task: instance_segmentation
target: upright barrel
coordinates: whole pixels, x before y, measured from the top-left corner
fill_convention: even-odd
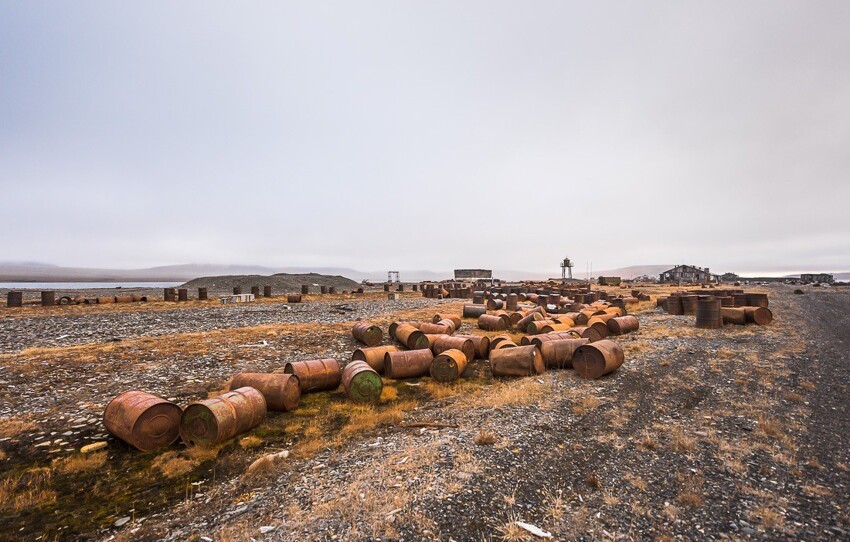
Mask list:
[[[208,288],[204,287],[199,287],[198,290],[198,300],[207,300],[208,298]]]
[[[449,349],[442,352],[434,358],[430,366],[430,373],[431,377],[440,382],[452,382],[458,379],[466,369],[468,362],[471,358],[459,349]]]
[[[41,291],[41,306],[55,306],[55,291]]]
[[[695,315],[696,313],[697,302],[700,296],[694,295],[685,295],[680,298],[682,302],[683,313],[686,315]]]
[[[596,379],[619,368],[624,363],[624,353],[622,347],[615,341],[606,339],[580,346],[575,352],[572,359],[573,367],[580,376],[589,379]]]
[[[240,295],[242,294],[242,290],[240,286],[235,286],[234,288],[233,286],[232,293],[235,295]]]
[[[257,389],[264,396],[268,411],[289,411],[299,407],[301,395],[300,385],[298,377],[293,374],[267,373],[239,373],[232,378],[230,385],[231,390],[248,386]]]
[[[352,329],[352,334],[355,339],[369,346],[376,346],[381,344],[383,336],[382,335],[382,331],[379,327],[364,321],[356,322]]]
[[[184,288],[180,288],[179,290],[178,288],[178,301],[183,302],[187,302],[188,300],[188,289]]]
[[[177,290],[174,288],[164,288],[164,301],[171,302],[176,301],[177,299]]]
[[[283,372],[287,374],[293,374],[297,376],[302,393],[322,391],[332,391],[339,387],[341,380],[341,371],[339,363],[335,359],[329,358],[302,361],[289,362],[284,365]]]
[[[539,349],[536,346],[531,345],[527,346],[519,346],[512,348],[504,348],[490,351],[490,365],[491,371],[494,376],[529,376],[543,373],[545,369],[545,364]]]
[[[432,351],[428,348],[415,350],[392,352],[388,352],[385,356],[384,362],[385,374],[388,378],[396,379],[415,378],[423,376],[429,373],[430,366],[434,358]]]
[[[129,391],[116,396],[106,407],[103,417],[104,426],[112,434],[138,449],[145,452],[159,450],[172,444],[178,437],[182,410],[175,404],[154,395],[140,391]]]
[[[708,299],[701,299],[697,301],[696,318],[696,327],[707,329],[718,329],[722,327],[723,323],[721,313],[721,303],[715,296]]]
[[[186,408],[180,422],[180,437],[189,446],[209,446],[222,442],[256,427],[265,417],[267,410],[265,398],[261,392],[251,387],[242,387],[223,394],[217,397],[193,403]]]
[[[670,315],[684,315],[684,310],[682,302],[682,298],[679,296],[674,296],[670,295],[667,299],[665,303],[667,311]]]
[[[384,346],[379,346],[356,349],[352,356],[352,361],[364,361],[377,372],[380,374],[384,374],[384,359],[386,354],[390,352],[396,352],[400,351],[398,347],[393,345],[388,345]]]
[[[759,307],[768,308],[769,306],[768,294],[764,293],[747,293],[746,296],[747,302],[747,306]]]
[[[383,383],[380,375],[365,362],[360,360],[348,363],[343,371],[342,380],[345,391],[349,398],[358,402],[377,402],[381,396]]]
[[[304,295],[308,295],[309,293],[309,285],[302,285],[301,288],[301,294]]]
[[[268,285],[264,285],[263,290],[263,297],[272,297],[272,286]]]

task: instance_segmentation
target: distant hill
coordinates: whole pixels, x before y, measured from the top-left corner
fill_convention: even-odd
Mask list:
[[[175,282],[187,280],[201,276],[224,275],[246,275],[250,274],[269,275],[278,271],[274,269],[258,266],[201,264],[190,264],[163,266],[140,269],[113,269],[66,267],[30,262],[0,262],[0,281],[61,282],[78,282],[82,281],[103,282],[136,282],[140,281]]]
[[[316,286],[332,286],[341,290],[355,290],[361,285],[357,282],[342,276],[336,276],[313,273],[295,274],[280,273],[271,275],[235,275],[213,276],[196,278],[181,286],[193,290],[199,287],[207,287],[210,295],[230,294],[235,286],[241,287],[243,293],[250,293],[251,286],[257,286],[261,289],[267,285],[272,287],[273,294],[294,293],[300,292],[302,284],[311,286],[311,293],[317,290]]]

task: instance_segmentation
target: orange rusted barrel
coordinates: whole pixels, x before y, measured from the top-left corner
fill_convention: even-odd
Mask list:
[[[448,350],[459,350],[465,355],[468,361],[474,360],[475,354],[475,348],[473,342],[469,339],[451,336],[440,336],[435,342],[432,348],[433,354],[438,355]]]
[[[104,426],[112,434],[138,449],[145,452],[159,450],[172,444],[179,437],[179,429],[182,412],[181,408],[175,404],[154,395],[140,391],[129,391],[116,396],[106,407],[103,417]]]
[[[450,321],[441,321],[444,323],[437,324],[426,322],[419,323],[419,329],[422,333],[431,334],[444,334],[451,335],[454,331],[453,323]]]
[[[387,353],[400,351],[398,347],[393,345],[389,345],[385,346],[378,346],[366,348],[362,348],[355,350],[352,356],[352,361],[364,361],[378,373],[383,375],[384,369],[384,358]]]
[[[458,379],[465,371],[471,357],[468,357],[463,351],[456,349],[449,349],[442,352],[434,358],[430,366],[430,374],[433,379],[439,382],[452,382]]]
[[[283,371],[287,374],[293,374],[298,377],[301,391],[304,393],[322,391],[332,391],[339,387],[341,379],[341,369],[338,361],[330,358],[303,361],[289,362],[284,365]]]
[[[180,288],[179,290],[178,288],[178,301],[183,302],[189,301],[188,300],[188,289],[184,288]]]
[[[461,318],[455,315],[436,314],[432,319],[432,323],[438,324],[443,320],[451,320],[454,326],[455,331],[461,328],[462,322]]]
[[[541,348],[543,343],[554,340],[577,339],[581,339],[581,335],[573,330],[569,330],[567,331],[562,331],[545,334],[536,335],[532,337],[524,337],[527,341],[522,341],[524,346],[530,344]]]
[[[758,325],[767,325],[771,323],[773,318],[772,312],[766,307],[760,307],[748,306],[743,308],[745,312],[747,321],[749,323],[754,323]]]
[[[298,407],[300,403],[301,393],[299,380],[297,376],[293,374],[267,373],[239,373],[233,377],[229,386],[231,390],[246,387],[257,389],[263,396],[269,411],[290,411]]]
[[[768,294],[764,293],[747,293],[746,296],[747,302],[747,306],[768,308],[769,306]]]
[[[391,352],[387,353],[384,360],[385,374],[388,378],[396,379],[415,378],[427,375],[434,357],[431,349],[414,349],[414,350]]]
[[[459,322],[457,322],[452,318],[448,317],[443,319],[432,325],[439,325],[446,326],[451,329],[450,335],[451,334],[458,330],[460,326]]]
[[[602,339],[602,338],[597,329],[587,326],[580,326],[573,328],[570,330],[578,334],[582,338],[586,338],[593,342],[597,341]]]
[[[544,315],[538,311],[533,311],[522,318],[515,324],[518,329],[523,332],[526,332],[528,325],[532,322],[541,320],[545,319]]]
[[[478,317],[478,327],[487,331],[502,331],[508,329],[504,319],[498,316],[485,314]]]
[[[352,334],[355,339],[369,346],[376,346],[381,344],[383,336],[382,335],[382,331],[379,327],[364,321],[356,322],[352,329]]]
[[[543,330],[548,326],[555,325],[559,324],[555,320],[551,319],[542,319],[530,322],[526,327],[526,333],[530,335],[534,335],[539,334],[544,332]]]
[[[208,446],[222,442],[256,427],[265,417],[267,410],[265,398],[261,392],[251,387],[241,387],[216,397],[191,404],[184,410],[180,423],[180,437],[189,446]]]
[[[96,299],[96,303],[99,304],[111,304],[115,303],[115,297],[113,296],[105,296],[103,297],[97,297]]]
[[[490,350],[501,348],[503,343],[507,343],[509,347],[512,346],[516,346],[516,345],[510,336],[505,334],[496,336],[490,339]]]
[[[724,324],[746,325],[747,321],[746,312],[744,307],[721,307],[721,315]]]
[[[486,301],[486,306],[487,310],[499,310],[504,308],[504,302],[500,299],[490,299]]]
[[[208,288],[204,287],[199,287],[198,290],[198,300],[207,300],[208,298]]]
[[[287,294],[287,302],[291,304],[300,303],[302,302],[302,294]]]
[[[543,326],[540,330],[542,334],[557,332],[562,331],[567,331],[576,326],[572,324],[566,323],[556,323]]]
[[[482,305],[472,304],[464,305],[462,314],[464,318],[473,318],[477,319],[480,315],[486,314],[486,306]]]
[[[511,293],[507,295],[505,303],[505,308],[509,311],[516,311],[518,307],[518,294]]]
[[[428,340],[428,348],[433,351],[434,346],[436,342],[439,338],[446,337],[450,337],[450,335],[444,334],[425,334],[425,336]]]
[[[597,320],[598,321],[589,321],[587,326],[595,330],[599,335],[600,339],[606,339],[610,334],[609,328],[605,322]]]
[[[116,296],[115,298],[115,302],[118,303],[130,303],[134,301],[134,296],[130,295],[126,296]]]
[[[545,369],[545,364],[539,349],[535,346],[530,345],[491,350],[489,359],[491,371],[494,376],[528,376],[536,374],[541,374]]]
[[[602,340],[596,342],[580,346],[573,354],[573,367],[581,377],[591,379],[596,379],[617,369],[624,363],[624,353],[621,346],[616,342],[612,340]]]
[[[383,384],[381,377],[375,370],[364,361],[357,360],[347,364],[342,375],[342,380],[343,386],[349,398],[355,401],[365,403],[373,403],[379,400],[382,392]]]
[[[563,369],[572,367],[572,360],[574,353],[577,348],[590,342],[588,339],[555,339],[557,340],[546,341],[541,343],[540,350],[545,364],[547,368]]]
[[[55,306],[55,291],[41,291],[41,306]]]
[[[715,296],[708,299],[700,299],[697,301],[696,318],[696,327],[706,329],[718,329],[722,327],[723,323],[721,313],[721,303]]]
[[[147,296],[139,295],[131,295],[133,303],[134,302],[145,302],[149,301]]]
[[[456,337],[468,339],[472,341],[475,351],[475,357],[479,359],[487,359],[490,348],[490,341],[489,337],[482,335],[456,335]]]
[[[607,320],[607,326],[612,335],[620,335],[639,330],[639,322],[637,318],[631,314],[627,316],[618,317]]]
[[[395,334],[396,340],[412,350],[421,349],[427,349],[430,343],[424,333],[409,323],[399,324],[395,329]]]

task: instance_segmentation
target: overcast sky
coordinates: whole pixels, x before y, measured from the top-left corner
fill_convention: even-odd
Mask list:
[[[636,264],[693,263],[719,272],[842,271],[850,267],[850,1],[744,2],[403,2],[23,2],[0,0],[0,187],[2,195],[0,259],[82,266],[133,267],[196,262],[298,266],[345,266],[363,270],[477,267],[558,272],[564,255],[600,270]]]

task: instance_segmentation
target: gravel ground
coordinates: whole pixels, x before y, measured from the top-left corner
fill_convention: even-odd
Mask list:
[[[142,336],[157,336],[169,334],[199,332],[221,329],[286,323],[290,324],[309,323],[329,324],[362,318],[370,318],[385,312],[426,306],[435,302],[426,298],[414,298],[395,301],[377,300],[316,302],[293,304],[280,303],[239,304],[161,311],[147,311],[142,304],[139,311],[94,314],[21,318],[16,316],[0,318],[0,353],[14,353],[30,347],[55,347],[124,340]],[[334,310],[333,305],[345,305],[355,310]]]

